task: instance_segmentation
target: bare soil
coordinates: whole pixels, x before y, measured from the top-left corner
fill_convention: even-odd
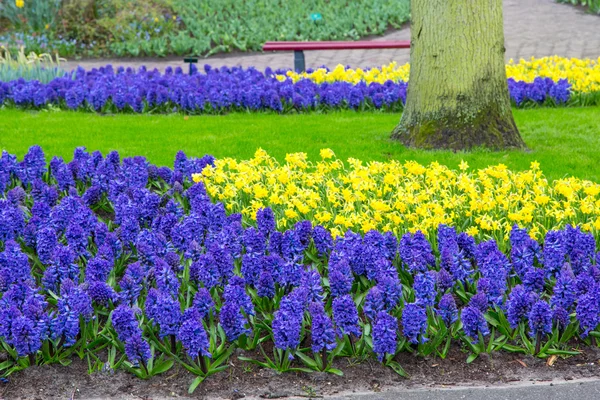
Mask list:
[[[492,357],[483,355],[470,364],[466,363],[466,354],[457,347],[452,349],[446,359],[420,357],[407,353],[401,353],[396,358],[410,375],[409,379],[403,378],[371,359],[356,364],[348,359],[338,359],[335,366],[345,372],[343,377],[320,373],[288,373],[282,374],[231,358],[229,369],[206,379],[191,396],[186,391],[195,377],[182,368],[175,367],[163,374],[144,381],[125,371],[87,373],[87,362],[76,359],[70,366],[50,365],[33,367],[11,375],[7,383],[0,384],[0,398],[37,400],[46,399],[143,399],[186,398],[203,399],[210,398],[237,399],[245,397],[270,399],[292,397],[315,398],[349,392],[378,392],[392,387],[412,389],[438,387],[503,385],[521,382],[561,382],[578,379],[600,378],[600,348],[588,348],[580,355],[564,359],[559,357],[550,366],[548,361],[529,356],[504,352],[494,353]]]

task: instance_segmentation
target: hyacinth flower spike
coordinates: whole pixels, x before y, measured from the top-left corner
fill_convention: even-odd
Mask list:
[[[416,302],[414,303],[406,303],[402,312],[402,326],[403,328],[402,333],[409,343],[416,345],[423,344],[429,340],[426,336],[428,325],[427,310],[421,303]]]
[[[128,370],[143,380],[168,371],[173,365],[175,361],[167,359],[162,355],[158,357],[155,356],[155,347],[149,344],[147,340],[142,336],[142,331],[136,317],[136,311],[130,307],[125,305],[119,305],[111,314],[111,322],[117,334],[118,342],[123,343],[124,351],[129,361],[124,364]]]
[[[469,347],[472,352],[467,359],[467,363],[474,361],[480,354],[485,352],[490,353],[493,349],[495,331],[493,329],[487,348],[485,344],[485,337],[490,335],[489,327],[482,310],[473,305],[469,305],[461,310],[461,320],[464,332],[462,338],[464,343]]]
[[[211,326],[207,335],[204,325],[202,311],[203,307],[199,307],[201,302],[210,305],[213,299],[207,300],[206,293],[199,293],[196,298],[193,306],[185,311],[183,317],[184,321],[179,330],[177,337],[181,343],[185,353],[183,358],[176,354],[175,356],[179,363],[190,372],[197,376],[189,387],[188,391],[191,395],[199,385],[208,377],[229,367],[227,364],[223,365],[229,358],[235,349],[234,345],[228,344],[223,330],[218,331]],[[181,359],[187,357],[187,362]],[[204,310],[209,311],[205,306]]]
[[[441,297],[436,307],[427,310],[427,316],[428,324],[427,329],[429,340],[418,344],[417,350],[420,355],[427,356],[434,353],[444,359],[449,352],[452,339],[455,336],[459,326],[456,322],[458,319],[458,311],[453,294],[447,293]]]
[[[365,338],[360,325],[360,320],[355,303],[351,295],[345,295],[340,297],[335,298],[332,303],[333,319],[338,337],[343,339],[345,344],[349,347],[351,356],[356,357],[364,357],[366,350]]]
[[[399,375],[403,377],[408,377],[408,375],[398,362],[393,360],[393,358],[396,354],[398,349],[398,322],[397,318],[389,314],[385,311],[380,311],[375,318],[373,326],[372,335],[373,350],[377,356],[378,360],[393,370]]]
[[[282,298],[279,309],[274,314],[272,322],[272,333],[274,345],[273,354],[273,358],[269,357],[264,350],[261,344],[257,345],[266,361],[260,361],[253,358],[245,357],[239,357],[240,360],[246,361],[281,372],[292,371],[298,371],[311,372],[311,369],[301,368],[291,368],[291,362],[299,352],[298,349],[300,345],[302,337],[304,316],[307,306],[308,290],[304,287],[297,287],[293,291]],[[324,332],[322,338],[318,341],[317,346],[329,346],[328,333]]]
[[[534,353],[535,356],[540,353],[542,341],[545,336],[552,333],[552,318],[553,316],[552,311],[549,305],[546,301],[540,300],[533,305],[529,314],[529,319],[530,335],[535,338],[536,342]]]
[[[324,305],[320,300],[309,304],[309,312],[311,319],[311,348],[313,355],[313,359],[299,350],[295,353],[305,365],[311,370],[322,372],[327,372],[342,376],[343,372],[338,369],[332,368],[333,361],[336,356],[342,349],[337,347],[336,336],[332,320],[325,311]]]

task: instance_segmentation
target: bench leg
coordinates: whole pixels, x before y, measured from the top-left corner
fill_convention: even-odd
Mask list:
[[[192,75],[192,64],[194,62],[187,59],[183,61],[185,62],[184,63],[188,64],[188,71],[189,75]]]
[[[294,53],[294,67],[295,71],[299,73],[305,71],[305,59],[304,54],[302,50],[295,50]]]
[[[192,64],[194,64],[198,63],[198,58],[194,57],[185,57],[183,62],[188,64],[188,71],[189,75],[192,75]]]

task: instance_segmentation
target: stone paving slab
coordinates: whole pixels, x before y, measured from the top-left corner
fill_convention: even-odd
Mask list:
[[[504,0],[504,16],[506,51],[506,59],[515,59],[556,55],[579,58],[600,58],[600,16],[586,14],[582,9],[563,4],[558,4],[553,0]],[[395,61],[401,64],[409,61],[410,51],[406,49],[391,49],[389,50],[355,50],[315,51],[305,52],[306,64],[308,68],[324,65],[331,67],[341,64],[356,67],[372,67],[379,66]],[[246,67],[253,66],[263,71],[266,67],[277,68],[293,68],[293,52],[247,53],[236,52],[228,54],[221,54],[199,59],[199,65],[208,64],[218,67],[225,65],[229,66],[240,65]],[[108,64],[136,67],[143,65],[149,68],[156,68],[163,70],[168,66],[185,66],[181,58],[158,59],[154,58],[135,59],[99,59],[68,62],[66,68],[73,68],[79,65],[87,69],[98,67]],[[406,27],[371,40],[410,40],[410,28]]]
[[[379,392],[349,393],[334,395],[318,396],[314,397],[326,400],[483,400],[562,400],[566,399],[573,400],[594,400],[600,398],[600,380],[585,380],[562,382],[522,382],[518,384],[509,386],[461,387],[444,388],[408,389],[393,388]],[[123,394],[118,397],[119,400],[137,400],[141,397],[131,394]],[[309,396],[298,397],[290,396],[285,400],[307,400]],[[103,397],[101,398],[86,398],[90,400],[116,400],[116,397]],[[191,396],[176,397],[181,400],[192,400]],[[244,400],[261,400],[261,398],[248,396]],[[171,398],[156,397],[152,396],[152,400],[166,400]]]
[[[523,383],[515,386],[465,387],[446,389],[435,388],[431,389],[407,390],[394,389],[377,393],[354,393],[336,396],[326,396],[328,400],[440,400],[558,400],[570,399],[575,400],[590,400],[600,398],[600,380],[558,383]]]

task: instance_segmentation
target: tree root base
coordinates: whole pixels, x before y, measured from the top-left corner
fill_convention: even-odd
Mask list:
[[[407,123],[403,119],[392,133],[392,139],[399,141],[407,147],[427,149],[439,149],[459,151],[477,148],[485,148],[496,151],[510,149],[528,150],[520,135],[511,114],[507,117],[502,117],[496,113],[483,112],[470,121],[461,121],[457,118],[448,117],[436,119],[418,118],[417,122]]]

